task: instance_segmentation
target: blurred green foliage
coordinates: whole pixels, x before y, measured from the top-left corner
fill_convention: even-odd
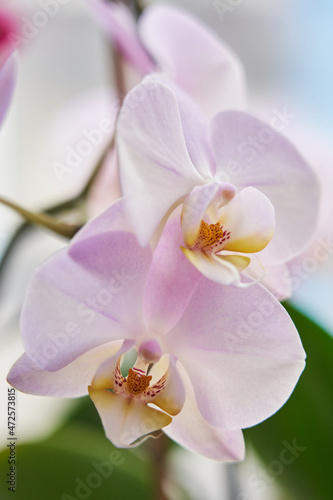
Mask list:
[[[299,332],[307,357],[306,367],[289,401],[275,415],[259,425],[246,430],[245,435],[255,448],[265,463],[265,474],[261,470],[256,472],[256,477],[252,476],[252,482],[257,481],[257,490],[264,490],[265,483],[278,479],[297,500],[333,500],[332,460],[333,440],[333,338],[312,321],[289,304],[284,304]]]
[[[47,440],[16,446],[16,493],[10,492],[4,476],[9,470],[7,449],[0,456],[0,468],[2,472],[0,487],[0,498],[4,500],[14,498],[18,500],[42,500],[105,499],[135,498],[138,500],[151,498],[152,485],[149,463],[144,454],[144,449],[139,448],[134,451],[116,449],[105,437],[103,429],[98,414],[89,398],[83,398],[78,405],[66,424]]]

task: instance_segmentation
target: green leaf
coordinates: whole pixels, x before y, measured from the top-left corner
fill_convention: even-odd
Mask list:
[[[6,450],[0,454],[0,467],[1,471],[0,494],[0,499],[32,500],[43,499],[52,500],[95,499],[101,500],[113,498],[118,499],[134,498],[138,500],[150,498],[151,487],[148,463],[140,455],[140,450],[131,451],[117,449],[106,439],[104,435],[88,423],[68,423],[51,438],[42,442],[16,446],[16,491],[14,495],[8,489],[6,474],[9,472],[8,451]]]
[[[284,304],[299,331],[307,357],[307,365],[291,397],[284,407],[272,417],[261,424],[245,431],[246,437],[253,445],[266,464],[266,471],[269,481],[277,479],[298,499],[307,500],[332,500],[333,496],[332,466],[333,434],[333,339],[325,331],[304,315],[289,304]],[[264,487],[264,483],[260,483],[258,472],[258,489]],[[252,477],[253,483],[256,478]]]

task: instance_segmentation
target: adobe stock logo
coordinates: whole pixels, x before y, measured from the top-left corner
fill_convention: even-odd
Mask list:
[[[85,158],[86,158],[93,154],[94,150],[102,144],[105,137],[110,135],[113,129],[111,120],[104,118],[99,123],[99,127],[89,130],[84,130],[81,132],[82,138],[76,145],[75,147],[69,146],[66,147],[66,154],[63,162],[53,161],[52,164],[52,169],[59,180],[62,182],[66,174],[71,173],[81,165]]]
[[[14,50],[26,45],[39,34],[40,30],[47,26],[51,18],[53,18],[60,12],[60,6],[68,4],[70,0],[39,0],[38,4],[41,8],[33,12],[29,17],[23,16],[20,23],[19,33],[15,31],[11,31],[8,35],[8,41]]]

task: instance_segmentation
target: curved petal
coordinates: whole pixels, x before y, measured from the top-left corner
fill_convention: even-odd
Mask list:
[[[134,235],[120,232],[112,232],[94,236],[54,255],[35,272],[27,293],[21,316],[22,339],[28,356],[41,368],[52,371],[60,369],[85,352],[107,342],[127,338],[135,338],[144,329],[142,309],[143,292],[151,260],[150,248],[142,249],[137,245]]]
[[[162,5],[155,5],[145,9],[139,20],[139,31],[142,39],[148,51],[152,54],[161,70],[165,72],[188,93],[189,93],[206,113],[208,117],[212,117],[224,109],[237,109],[243,106],[244,98],[244,77],[242,68],[238,59],[226,45],[212,32],[199,21],[183,10],[172,6]]]
[[[209,254],[209,255],[201,251],[194,251],[181,247],[184,254],[194,267],[199,270],[201,274],[210,280],[223,285],[235,284],[236,285],[240,284],[240,277],[238,267],[234,265],[234,262],[229,262],[229,257],[225,258],[222,256],[216,255],[213,253]]]
[[[245,449],[243,436],[241,430],[222,430],[212,426],[203,418],[198,409],[195,399],[193,388],[189,378],[184,369],[178,364],[186,389],[186,397],[184,405],[181,412],[174,418],[169,426],[164,431],[169,437],[191,451],[198,453],[210,459],[226,462],[232,462],[244,459]]]
[[[272,238],[274,233],[275,221],[275,215],[273,206],[267,197],[255,188],[250,187],[244,189],[233,198],[228,204],[221,208],[219,218],[221,225],[230,232],[230,236],[225,245],[224,249],[236,252],[250,253],[257,252],[265,248]]]
[[[198,407],[201,414],[211,425],[224,429],[237,429],[252,426],[269,417],[281,407],[290,396],[304,367],[305,354],[299,337],[294,325],[284,308],[265,288],[258,284],[242,290],[232,287],[222,287],[202,278],[197,287],[189,306],[180,321],[165,338],[165,347],[176,355],[188,374],[192,382]]]
[[[173,420],[170,416],[164,413],[149,407],[144,403],[134,398],[130,398],[112,393],[106,390],[95,390],[89,386],[89,394],[101,418],[105,431],[107,437],[115,446],[123,448],[129,448],[141,443],[133,443],[137,440],[168,425]]]
[[[222,254],[224,255],[217,255],[218,259],[231,264],[236,267],[236,269],[240,272],[247,268],[249,265],[251,261],[251,259],[247,256],[235,254],[230,254],[226,255]]]
[[[203,180],[190,159],[185,142],[177,99],[173,91],[165,84],[160,82],[153,77],[148,77],[127,95],[121,110],[118,123],[117,136],[121,184],[129,216],[138,238],[139,242],[143,247],[148,243],[166,212],[197,184],[202,184]]]
[[[189,156],[198,173],[209,182],[215,172],[215,161],[210,144],[209,131],[209,122],[202,110],[194,100],[181,87],[174,83],[172,79],[168,78],[163,74],[159,74],[155,76],[159,81],[167,85],[170,90],[172,90],[177,100],[185,142]]]
[[[274,236],[269,246],[265,250],[266,259],[271,263],[280,263],[289,259],[301,250],[310,239],[317,220],[319,197],[319,186],[314,173],[291,143],[273,128],[261,121],[247,114],[235,111],[228,111],[218,115],[211,124],[211,139],[217,162],[217,176],[225,173],[230,166],[229,180],[241,189],[250,186],[256,187],[268,197],[274,206],[276,219],[276,226]]]
[[[153,397],[150,402],[156,405],[170,415],[177,415],[182,409],[185,398],[185,391],[182,379],[178,371],[178,366],[176,366],[176,359],[172,355],[167,357],[169,363],[165,373],[165,384],[159,395]],[[159,385],[158,381],[154,386]],[[153,370],[150,374],[153,375]]]
[[[144,296],[144,315],[148,331],[165,333],[170,330],[179,319],[187,306],[192,294],[195,284],[201,276],[199,272],[188,262],[180,248],[182,241],[182,234],[180,224],[180,211],[176,210],[167,223],[157,246],[154,252]]]
[[[88,388],[99,365],[119,350],[121,343],[114,342],[109,344],[105,344],[85,353],[63,368],[54,372],[45,371],[37,367],[27,355],[23,354],[16,362],[11,369],[7,377],[8,382],[19,391],[30,394],[45,396],[74,397],[79,397],[88,394]]]
[[[7,59],[0,67],[0,128],[3,121],[11,101],[16,81],[17,71],[17,59],[15,54],[7,58]]]
[[[101,213],[92,219],[79,230],[71,240],[70,250],[70,254],[75,253],[76,244],[87,240],[92,237],[104,234],[109,234],[114,231],[125,232],[131,233],[131,228],[125,214],[124,199],[119,199]]]
[[[205,213],[215,197],[219,196],[221,202],[220,191],[221,193],[220,186],[214,180],[213,182],[200,186],[196,186],[183,201],[181,217],[183,240],[185,245],[189,247],[193,246],[197,239],[200,229],[200,222],[204,219]]]
[[[154,64],[142,45],[138,37],[135,21],[129,9],[123,4],[112,2],[106,2],[103,0],[86,0],[91,12],[104,31],[110,38],[124,57],[126,59],[143,74],[150,72],[154,69]]]

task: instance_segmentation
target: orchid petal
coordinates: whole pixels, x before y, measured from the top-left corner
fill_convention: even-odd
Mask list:
[[[88,394],[88,388],[95,373],[100,364],[119,350],[121,343],[114,342],[109,344],[105,344],[85,353],[63,368],[55,372],[49,372],[38,368],[26,354],[22,355],[13,366],[10,371],[7,378],[8,382],[19,391],[26,393],[44,396],[73,397],[79,397]]]
[[[135,67],[144,74],[153,70],[154,66],[153,62],[144,49],[138,37],[135,21],[130,11],[125,5],[112,2],[107,2],[99,0],[88,0],[88,4],[92,13],[104,31],[110,38],[123,56],[126,59]]]
[[[242,108],[244,99],[244,79],[243,72],[240,62],[227,46],[212,32],[197,20],[186,12],[178,8],[165,5],[157,5],[146,8],[139,20],[139,31],[143,42],[158,64],[160,70],[166,73],[188,93],[192,96],[209,117],[213,117],[218,110]]]
[[[147,402],[153,403],[170,415],[177,415],[182,409],[185,398],[185,392],[183,383],[176,366],[176,361],[173,355],[168,357],[169,363],[165,373],[165,384],[159,395],[154,396],[150,402],[148,398]],[[149,374],[153,375],[153,371]],[[152,386],[152,390],[154,390],[154,386]]]
[[[173,418],[172,423],[164,430],[165,434],[185,448],[200,454],[208,458],[225,462],[232,462],[244,459],[245,448],[243,436],[241,430],[222,430],[212,426],[204,419],[198,410],[192,385],[188,376],[183,368],[179,366],[180,371],[186,388],[186,397],[184,405],[180,414]]]
[[[294,325],[284,308],[265,288],[258,284],[242,290],[232,287],[222,287],[202,278],[197,286],[190,304],[179,322],[164,339],[169,350],[177,351],[179,361],[184,367],[192,382],[198,407],[201,414],[211,425],[224,429],[234,429],[245,428],[256,424],[267,418],[279,409],[290,396],[304,367],[305,354],[301,342]]]
[[[231,264],[240,272],[247,268],[251,261],[251,259],[247,256],[235,254],[231,254],[225,255],[217,254],[219,255],[215,255],[221,260],[227,262]]]
[[[223,285],[235,284],[236,285],[240,283],[240,277],[239,272],[232,262],[230,262],[222,257],[213,253],[207,254],[201,251],[193,251],[183,247],[180,247],[187,258],[200,273],[210,280]]]
[[[126,232],[131,233],[131,228],[125,214],[124,199],[119,199],[96,217],[90,220],[82,229],[77,232],[71,241],[71,248],[70,253],[74,252],[78,242],[83,242],[88,239],[95,236],[99,236],[103,234],[109,234],[114,231]]]
[[[149,77],[131,91],[125,99],[119,116],[117,138],[120,170],[121,184],[130,219],[138,238],[139,243],[144,246],[148,243],[161,220],[167,211],[193,188],[196,184],[202,184],[203,180],[190,159],[185,142],[178,103],[174,92],[166,85],[158,81],[154,77]]]
[[[257,188],[265,194],[274,205],[276,220],[276,227],[273,240],[264,252],[270,263],[280,263],[291,258],[305,246],[309,239],[317,220],[319,197],[319,186],[314,173],[291,143],[278,132],[263,122],[247,114],[235,111],[228,111],[217,115],[211,124],[211,139],[217,162],[217,177],[222,174],[225,181],[225,173],[230,170],[228,179],[240,189],[250,186]]]
[[[177,85],[172,80],[167,78],[163,75],[159,75],[155,78],[160,82],[166,84],[170,90],[172,90],[177,99],[183,132],[186,145],[189,156],[198,173],[207,180],[210,180],[215,172],[215,159],[211,148],[209,134],[209,122],[202,110],[194,100]]]
[[[201,275],[190,263],[185,257],[180,248],[182,241],[182,234],[180,224],[180,211],[176,210],[167,223],[161,237],[160,241],[153,254],[153,258],[145,291],[144,302],[144,315],[148,331],[165,333],[177,322],[190,301],[195,283],[200,279]]]
[[[151,259],[150,248],[132,250],[136,244],[135,237],[129,233],[115,232],[97,235],[61,251],[40,267],[35,273],[27,293],[21,316],[22,339],[28,356],[41,368],[52,371],[60,369],[85,352],[102,344],[115,340],[136,337],[144,329],[142,310],[143,291]]]
[[[287,264],[267,265],[263,262],[261,262],[261,252],[251,259],[250,265],[246,269],[244,274],[254,279],[261,278],[260,283],[266,288],[280,301],[290,298],[292,292],[291,288],[292,282],[289,270]],[[264,270],[265,275],[262,277]]]
[[[228,204],[221,208],[219,218],[221,225],[230,232],[230,237],[226,242],[224,249],[237,252],[251,253],[260,251],[267,245],[273,236],[274,232],[275,222],[274,208],[268,198],[255,188],[250,187],[244,189],[233,198]]]
[[[200,229],[200,222],[204,219],[205,213],[212,202],[212,199],[219,195],[221,190],[219,186],[215,181],[201,186],[196,186],[185,199],[183,203],[181,216],[182,222],[182,226],[183,240],[186,246],[190,247],[193,246],[197,239]],[[222,202],[221,195],[219,197]]]
[[[89,394],[101,418],[107,438],[117,447],[128,448],[135,446],[140,443],[132,444],[137,440],[168,425],[173,420],[170,416],[164,413],[149,407],[138,399],[115,394],[105,390],[96,390],[89,386]]]

